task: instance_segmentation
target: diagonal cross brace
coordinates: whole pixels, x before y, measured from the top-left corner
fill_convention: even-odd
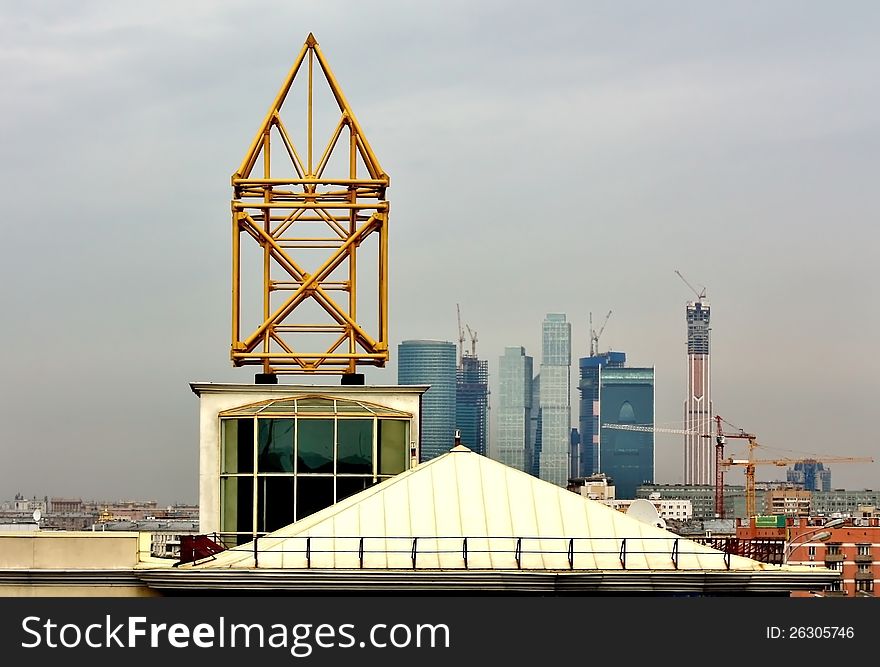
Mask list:
[[[250,221],[249,228],[254,231],[279,255],[295,270],[290,272],[283,262],[279,262],[295,279],[302,282],[296,291],[249,337],[242,344],[242,348],[236,351],[253,351],[269,327],[281,321],[302,301],[313,292],[318,292],[326,303],[316,299],[340,324],[348,324],[366,350],[375,350],[376,342],[323,291],[318,283],[349,257],[348,251],[351,246],[359,243],[374,230],[382,228],[382,220],[374,214],[332,254],[324,264],[313,274],[309,275],[300,269],[278,244],[276,240],[257,225],[249,215],[245,214],[245,219]]]

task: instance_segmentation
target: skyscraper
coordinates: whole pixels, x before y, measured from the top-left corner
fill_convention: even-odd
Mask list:
[[[704,291],[698,294],[698,299],[687,303],[686,310],[687,332],[687,393],[684,407],[685,430],[693,432],[685,436],[684,469],[684,484],[714,484],[714,466],[713,439],[701,436],[712,433],[712,407],[710,393],[710,307]]]
[[[831,471],[818,461],[806,459],[795,463],[793,468],[788,468],[786,473],[787,481],[801,486],[805,489],[811,491],[819,491],[830,492],[831,488]]]
[[[654,425],[654,368],[600,367],[600,424],[640,425],[650,427]],[[654,482],[654,433],[602,428],[600,440],[600,471],[614,479],[616,498],[635,498],[636,488],[641,484]]]
[[[539,478],[561,486],[566,486],[568,482],[571,420],[570,396],[571,328],[564,314],[551,313],[545,317],[542,327],[542,360],[540,374],[540,400],[541,444],[539,471]]]
[[[582,448],[580,475],[585,477],[600,471],[613,478],[617,496],[621,498],[633,498],[638,485],[654,479],[654,433],[601,428],[602,424],[654,426],[654,368],[626,368],[626,353],[611,351],[579,359],[580,375],[580,425]]]
[[[584,477],[600,472],[600,376],[602,368],[620,368],[625,365],[626,355],[622,352],[608,352],[579,359],[580,379],[578,387],[580,392],[579,413],[579,430],[580,436],[579,475]]]
[[[427,461],[447,451],[454,445],[456,410],[456,348],[453,342],[432,340],[407,340],[398,345],[398,385],[431,385],[421,398],[420,461]]]
[[[499,359],[499,393],[495,439],[496,449],[493,453],[494,458],[510,466],[526,472],[532,472],[530,437],[530,423],[531,417],[533,358],[526,355],[524,347],[506,347],[503,354]]]
[[[472,450],[483,455],[487,455],[488,419],[488,362],[480,359],[473,354],[463,354],[456,373],[456,428],[460,430],[461,442]]]
[[[528,443],[529,449],[527,453],[526,461],[529,468],[526,470],[535,477],[539,477],[540,467],[540,463],[542,428],[540,402],[540,372],[533,377],[531,384],[531,406],[529,420],[529,439]]]

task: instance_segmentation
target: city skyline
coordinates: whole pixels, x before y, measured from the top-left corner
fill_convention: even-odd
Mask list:
[[[461,3],[266,3],[273,20],[238,3],[151,3],[151,9],[86,2],[68,6],[10,5],[2,11],[0,57],[7,102],[0,111],[8,201],[2,249],[5,369],[0,494],[157,498],[162,503],[195,501],[198,484],[198,405],[189,382],[253,382],[253,369],[232,368],[229,359],[230,272],[229,179],[308,32],[314,33],[390,178],[389,365],[364,371],[368,383],[395,384],[400,340],[456,337],[455,306],[479,334],[478,355],[489,362],[490,394],[497,392],[498,358],[508,346],[522,346],[538,363],[541,320],[547,312],[567,313],[572,329],[572,358],[589,354],[588,316],[614,309],[599,350],[626,350],[633,365],[655,367],[657,426],[680,427],[687,375],[684,306],[694,296],[673,271],[706,290],[712,305],[712,400],[714,411],[778,452],[875,457],[873,465],[831,465],[835,488],[876,488],[880,477],[878,444],[871,419],[880,382],[880,360],[872,352],[880,325],[871,287],[879,242],[873,181],[880,152],[880,45],[875,39],[880,7],[855,1],[845,11],[818,3],[683,4],[679,9],[551,1],[536,12]],[[656,480],[682,482],[682,436],[656,435]],[[244,56],[229,47],[242,34],[264,35]],[[437,204],[440,191],[453,199],[455,214]],[[336,384],[339,379],[305,376],[296,381]],[[742,471],[730,471],[727,483],[742,483]],[[758,468],[759,479],[782,471]],[[538,184],[524,190],[526,174]]]

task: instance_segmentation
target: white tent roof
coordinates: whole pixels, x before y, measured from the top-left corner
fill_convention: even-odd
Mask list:
[[[718,570],[751,571],[788,569],[742,557],[728,555],[632,517],[476,453],[461,445],[445,454],[257,540],[259,568],[366,569],[575,570]],[[180,569],[255,568],[253,542],[218,554],[215,559],[193,565],[182,565]]]

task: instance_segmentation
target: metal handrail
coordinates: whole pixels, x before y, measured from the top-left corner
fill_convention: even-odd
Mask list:
[[[254,537],[252,544],[236,545],[226,551],[252,554],[258,568],[261,555],[282,553],[305,554],[306,568],[312,568],[315,555],[323,554],[357,554],[359,567],[364,569],[366,556],[380,554],[388,555],[405,554],[410,557],[413,569],[417,568],[418,556],[460,554],[465,569],[473,565],[473,556],[480,554],[512,555],[516,569],[557,569],[525,565],[523,560],[526,555],[566,555],[569,569],[574,570],[578,556],[616,556],[624,570],[630,568],[632,556],[662,555],[671,559],[674,568],[679,569],[681,556],[691,555],[704,557],[718,554],[727,570],[731,567],[730,554],[722,551],[716,553],[682,552],[680,539],[671,537],[637,537],[643,548],[638,550],[632,548],[632,539],[611,537],[529,536],[366,536],[362,535],[342,536],[280,536],[268,539],[266,533]],[[303,540],[305,544],[302,549],[280,548],[276,541],[291,539]],[[383,548],[370,548],[370,541],[384,542]],[[388,548],[388,542],[403,541],[400,548]],[[339,548],[339,542],[352,541],[352,548]],[[322,541],[336,543],[327,548],[316,548]],[[494,546],[493,542],[508,542],[510,547]],[[587,541],[592,548],[579,549]],[[657,550],[643,547],[658,544]],[[486,548],[479,548],[481,540],[486,542]],[[608,548],[594,548],[603,544],[608,544]],[[277,544],[267,546],[269,540]],[[448,548],[444,548],[444,542],[450,543]],[[528,543],[537,542],[537,546]]]

